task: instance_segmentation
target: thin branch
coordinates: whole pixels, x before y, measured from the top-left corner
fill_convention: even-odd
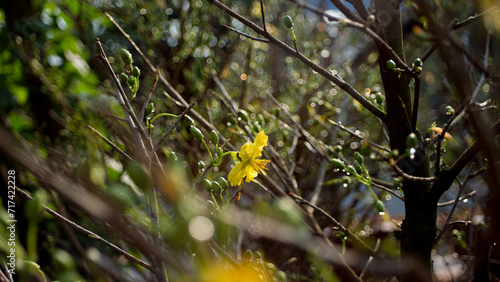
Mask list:
[[[147,97],[144,102],[139,119],[139,121],[142,121],[144,117],[146,109],[148,105],[154,91],[156,87],[159,77],[159,69],[157,68],[155,72],[155,74],[153,84],[149,93]]]
[[[220,99],[228,104],[226,105],[233,115],[233,116],[237,117],[237,113],[238,107],[234,101],[230,96],[225,87],[219,79],[215,70],[212,70],[211,74],[214,81],[220,89],[224,97],[224,99]]]
[[[405,173],[402,169],[397,166],[395,162],[393,163],[389,163],[391,167],[395,170],[396,173],[404,178],[404,179],[412,181],[421,182],[433,182],[439,179],[438,178],[437,176],[425,177],[416,176]]]
[[[260,0],[261,11],[262,23],[264,31],[265,32],[267,33],[267,31],[265,17],[264,7],[263,0]]]
[[[105,142],[109,145],[128,160],[132,160],[133,159],[129,156],[111,141],[104,136],[90,125],[86,125],[86,127],[99,137]]]
[[[212,161],[210,164],[206,166],[202,172],[193,186],[190,191],[189,194],[193,193],[197,188],[200,184],[202,180],[208,171],[212,168],[213,164]]]
[[[328,20],[338,22],[343,25],[360,30],[374,40],[374,42],[384,50],[390,58],[394,60],[398,67],[411,76],[416,77],[417,73],[410,68],[399,56],[378,34],[371,30],[369,26],[359,21],[354,21],[350,19],[341,18],[330,15],[320,10],[315,7],[303,2],[296,0],[287,0],[294,3],[299,7],[306,9],[311,11],[319,16],[327,18]]]
[[[343,1],[337,0],[330,0],[332,4],[336,7],[349,19],[355,22],[359,22],[364,23],[362,19],[359,17],[342,2]],[[296,3],[300,5],[298,1],[293,1]]]
[[[355,90],[352,86],[337,75],[335,75],[318,65],[300,53],[296,52],[296,50],[287,45],[275,37],[268,33],[265,33],[263,29],[249,20],[232,10],[227,6],[216,0],[207,0],[220,9],[241,22],[245,25],[253,30],[260,35],[268,39],[270,43],[278,47],[287,53],[293,56],[338,86],[350,95],[374,115],[384,121],[386,120],[386,114],[375,106],[361,94]]]
[[[58,220],[62,221],[72,227],[91,238],[95,239],[103,243],[109,247],[117,251],[129,260],[137,264],[142,266],[147,269],[153,273],[155,273],[154,267],[147,263],[139,259],[127,252],[112,243],[109,242],[95,233],[77,224],[44,205],[42,205],[46,212],[57,218]],[[16,186],[16,190],[21,193],[24,197],[28,199],[33,200],[31,196],[23,190]]]
[[[309,206],[310,207],[319,212],[326,217],[341,231],[350,239],[357,245],[361,247],[368,253],[371,255],[375,255],[375,251],[367,245],[365,243],[349,230],[345,227],[333,217],[325,211],[319,207],[306,200],[299,196],[293,193],[289,193],[289,197],[290,195],[297,203]]]
[[[462,184],[460,181],[457,181],[459,185],[459,190],[455,198],[455,200],[450,211],[444,224],[441,232],[437,235],[435,239],[434,244],[438,242],[448,227],[450,221],[459,202],[460,197],[466,185],[470,178],[470,171],[472,170],[472,166],[471,166],[467,175],[465,179]]]
[[[452,116],[448,122],[445,126],[442,132],[438,134],[436,149],[436,155],[435,168],[437,173],[441,172],[440,171],[441,157],[441,146],[442,140],[443,140],[446,133],[449,129],[454,120],[463,112],[465,108],[466,107],[462,105],[459,109],[454,112]]]
[[[476,14],[475,16],[472,16],[465,20],[461,22],[456,21],[455,19],[450,25],[450,26],[452,30],[456,30],[466,26],[473,23],[477,21],[491,11],[497,7],[493,7],[480,14]],[[424,54],[421,58],[421,59],[424,63],[432,53],[436,50],[438,46],[438,42],[435,42]]]
[[[443,27],[435,18],[431,17],[430,16],[429,21],[435,34],[439,36],[439,41],[435,43],[436,47],[432,46],[424,55],[425,60],[434,50],[438,45],[439,47],[439,42],[443,42],[445,40],[449,41],[450,46],[454,48],[464,55],[468,60],[479,72],[484,73],[488,77],[497,80],[500,78],[495,77],[491,70],[481,64],[480,60],[473,54],[458,37],[451,33],[454,25],[461,27],[465,26],[475,21],[474,17],[469,17],[469,19],[465,21],[458,24],[457,25],[455,20],[452,24],[452,29]],[[474,16],[479,17],[492,10],[492,8],[479,15]]]
[[[123,122],[127,123],[127,120],[126,119],[109,113],[105,112],[99,108],[96,109],[102,114],[113,119]]]
[[[351,0],[351,3],[361,17],[365,22],[370,15],[370,14],[363,2],[362,0]]]
[[[104,50],[99,38],[95,38],[96,44],[99,50],[99,54],[98,56],[101,60],[106,66],[110,75],[110,76],[118,90],[119,94],[118,99],[126,115],[127,119],[133,120],[129,122],[129,126],[132,131],[136,137],[137,141],[145,152],[147,143],[142,142],[144,140],[148,140],[146,133],[141,125],[140,121],[138,120],[128,99],[126,96],[121,84],[107,58]],[[136,130],[132,130],[135,128]],[[143,139],[141,139],[141,135]]]
[[[474,191],[472,191],[459,198],[459,202],[469,198],[475,195],[477,193],[474,189]],[[456,199],[445,202],[439,203],[438,203],[437,207],[443,207],[447,206],[452,205],[455,203]]]
[[[166,88],[166,92],[164,95],[171,98],[178,105],[185,108],[189,108],[189,104],[175,89],[166,79],[160,72],[159,74],[159,80],[162,85]],[[105,12],[106,15],[113,24],[128,41],[140,56],[147,65],[152,72],[156,72],[157,70],[151,62],[137,45],[131,38],[120,26],[113,18],[109,13]],[[215,130],[218,134],[220,136],[221,142],[225,142],[226,140],[219,132],[217,128],[212,125],[193,109],[188,113],[205,128],[211,130]],[[228,149],[233,150],[237,150],[232,144],[228,143],[227,145]]]
[[[360,279],[364,280],[363,279],[367,272],[369,266],[373,260],[374,259],[373,256],[370,256],[370,257],[366,263],[366,264],[362,271],[360,275]],[[380,238],[377,238],[376,244],[374,250],[374,252],[377,252],[381,242]]]
[[[332,120],[328,120],[329,122],[343,130],[358,138],[367,142],[373,146],[377,148],[386,152],[390,152],[391,150],[372,141],[363,137],[362,137],[344,126]],[[318,116],[317,118],[316,116],[316,120],[319,120]]]
[[[255,37],[238,30],[234,28],[224,24],[223,26],[231,30],[232,31],[237,33],[240,34],[240,35],[256,41],[264,42],[268,43],[269,41],[270,40]]]
[[[414,132],[416,131],[416,126],[418,118],[418,113],[420,94],[420,88],[421,82],[420,75],[415,78],[414,97],[412,113],[411,127],[411,131]]]
[[[387,187],[378,183],[377,184],[378,180],[371,178],[372,179],[372,183],[371,185],[384,191],[391,194],[402,201],[405,201],[404,197],[401,197],[403,196],[397,194],[394,190]]]
[[[189,111],[195,104],[195,102],[192,102],[179,116],[174,123],[165,133],[162,137],[156,144],[149,154],[149,157],[150,159],[159,148],[171,132],[179,123]]]

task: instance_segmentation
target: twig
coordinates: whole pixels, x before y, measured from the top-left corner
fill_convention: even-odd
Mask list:
[[[253,36],[238,30],[234,28],[224,24],[223,26],[231,30],[232,31],[237,33],[240,34],[240,35],[256,41],[265,42],[269,42],[269,40],[255,37]]]
[[[362,137],[344,126],[332,120],[328,120],[329,122],[345,131],[358,138],[367,142],[373,146],[386,152],[390,152],[391,150],[374,142],[363,137]],[[323,122],[317,117],[315,117],[318,122],[319,120],[322,124]]]
[[[474,191],[472,191],[459,198],[459,202],[471,197],[475,195],[476,193],[475,189]],[[438,203],[437,207],[443,207],[451,205],[455,203],[456,199],[445,202],[439,203]]]
[[[186,108],[190,105],[175,89],[165,78],[160,72],[159,74],[159,80],[162,85],[166,88],[166,96],[170,96],[175,103],[180,106]],[[126,32],[122,29],[109,13],[105,12],[106,15],[109,19],[122,34],[125,37],[147,65],[152,72],[156,72],[157,70],[151,62],[145,55],[142,51]],[[215,130],[221,138],[221,142],[225,142],[226,140],[219,132],[217,128],[204,119],[201,115],[192,109],[191,109],[189,113],[196,120],[205,128],[211,130]],[[228,149],[232,150],[236,150],[232,144],[228,143],[227,145]]]
[[[91,231],[77,224],[44,205],[42,205],[46,212],[47,212],[53,216],[74,228],[82,233],[103,243],[109,247],[117,251],[129,260],[137,264],[142,266],[150,271],[154,273],[155,271],[154,267],[147,263],[139,259],[115,245],[109,242],[103,238]],[[16,190],[21,193],[24,197],[28,199],[33,200],[31,196],[23,190],[16,186]]]
[[[261,11],[262,23],[264,31],[265,32],[267,33],[267,31],[265,17],[264,7],[263,0],[260,0]]]
[[[299,7],[306,9],[311,11],[319,16],[325,17],[331,21],[335,21],[352,28],[358,29],[367,35],[375,41],[387,54],[390,58],[394,60],[398,67],[402,69],[406,73],[413,77],[416,77],[417,73],[411,69],[384,40],[377,34],[372,30],[361,20],[357,20],[341,18],[336,17],[328,14],[310,5],[300,1],[296,0],[287,0],[294,3]]]
[[[158,81],[159,77],[159,69],[157,68],[155,72],[155,76],[154,79],[153,84],[147,98],[145,99],[141,112],[139,119],[139,121],[142,121],[144,117],[146,109],[148,105]]]
[[[461,182],[457,180],[457,181],[459,185],[459,190],[456,196],[455,200],[446,220],[443,226],[442,230],[436,237],[434,244],[436,244],[440,239],[448,227],[451,219],[457,206],[460,201],[460,197],[467,183],[471,178],[470,173],[472,169],[472,167],[470,167],[469,171],[462,184]]]
[[[99,137],[105,142],[109,145],[128,160],[132,160],[133,159],[129,156],[111,141],[104,136],[90,125],[86,125],[86,127]]]
[[[365,276],[369,266],[373,260],[374,259],[373,256],[370,256],[367,262],[360,275],[360,279],[364,280],[363,279],[364,275]],[[377,238],[376,244],[374,250],[374,252],[377,252],[381,242],[380,238]]]
[[[418,176],[410,175],[406,173],[394,163],[389,163],[390,166],[395,170],[397,174],[408,180],[412,181],[421,182],[432,182],[437,180],[439,178],[436,176],[426,177],[422,177]]]
[[[414,97],[412,113],[411,127],[411,131],[414,132],[416,131],[416,126],[418,118],[418,113],[420,94],[420,88],[421,82],[420,75],[418,75],[415,79],[414,93]]]
[[[399,195],[393,190],[385,186],[378,183],[379,180],[372,178],[371,177],[372,181],[371,185],[384,191],[391,194],[397,198],[403,201],[405,201],[404,197],[403,197],[400,195]]]
[[[215,70],[212,70],[211,74],[214,81],[221,90],[222,93],[224,97],[228,104],[228,108],[235,117],[237,117],[237,115],[238,107],[234,101],[230,96],[225,87],[219,79]]]
[[[196,182],[191,189],[189,193],[190,194],[194,192],[200,184],[203,178],[210,169],[211,169],[213,165],[211,162],[210,164],[206,166],[198,178]]]
[[[119,93],[118,100],[123,110],[126,115],[127,119],[131,119],[128,123],[129,127],[133,132],[136,137],[137,144],[141,145],[142,149],[146,152],[146,147],[147,143],[144,142],[142,138],[144,138],[144,140],[148,140],[147,136],[141,124],[137,119],[137,117],[134,112],[127,97],[126,96],[121,84],[117,78],[115,73],[106,56],[105,52],[99,39],[95,38],[96,44],[99,50],[99,54],[98,56],[101,60],[106,66],[114,83]],[[138,130],[133,130],[135,128]]]
[[[105,112],[99,108],[96,109],[102,114],[108,117],[110,117],[119,121],[124,122],[125,122],[126,124],[127,120],[121,117],[108,113]]]
[[[189,111],[195,104],[195,102],[192,102],[181,114],[172,125],[165,133],[162,137],[156,144],[149,154],[149,158],[151,159],[151,158],[161,145],[171,132],[179,123]]]
[[[370,14],[363,2],[362,0],[351,0],[350,2],[356,10],[361,17],[362,19],[366,21]]]
[[[278,47],[287,53],[293,56],[341,88],[359,102],[369,111],[374,115],[384,121],[386,120],[386,114],[375,106],[348,83],[338,76],[331,73],[315,63],[300,53],[296,52],[296,50],[292,48],[267,32],[266,34],[263,29],[251,21],[230,9],[230,8],[217,0],[207,0],[211,3],[229,15],[235,18],[262,36],[268,39],[270,43]]]
[[[372,249],[361,240],[354,234],[351,232],[333,217],[325,211],[317,206],[313,204],[299,196],[293,193],[289,193],[289,197],[290,195],[297,203],[306,205],[310,207],[319,212],[326,217],[341,231],[350,239],[356,244],[363,248],[366,251],[371,255],[375,255],[375,251]]]
[[[445,135],[448,131],[454,120],[464,111],[465,107],[463,104],[460,108],[455,111],[450,119],[442,131],[439,135],[437,139],[436,150],[436,154],[435,167],[436,173],[440,173],[441,155],[441,147],[442,139],[443,141]]]
[[[492,11],[495,7],[493,7],[480,14],[476,14],[476,15],[458,23],[455,19],[450,25],[452,30],[456,30],[466,26],[473,23],[477,21],[486,14]],[[424,63],[428,58],[438,46],[438,42],[435,42],[424,54],[421,58],[421,59]]]

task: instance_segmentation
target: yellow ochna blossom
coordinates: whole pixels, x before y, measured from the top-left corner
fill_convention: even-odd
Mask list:
[[[237,163],[231,171],[228,176],[229,181],[232,186],[240,185],[243,181],[243,178],[246,177],[246,182],[250,182],[260,173],[266,175],[264,169],[269,160],[260,159],[256,159],[262,155],[263,147],[267,145],[268,136],[262,131],[257,134],[253,143],[248,142],[243,145],[237,155],[236,159]]]

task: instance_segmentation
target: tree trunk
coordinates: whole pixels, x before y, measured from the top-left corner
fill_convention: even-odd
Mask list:
[[[401,252],[402,260],[402,281],[432,281],[432,266],[431,253],[436,234],[437,200],[431,195],[431,184],[426,182],[403,181],[403,188],[405,203],[405,218],[402,225]],[[387,125],[392,149],[398,149],[402,154],[406,150],[406,138],[411,132],[412,102],[409,84],[411,78],[407,75],[388,69],[387,62],[391,57],[384,52],[382,48],[378,48],[380,55],[379,63],[386,99]],[[403,44],[401,16],[398,1],[375,0],[377,24],[377,32],[398,55],[405,62],[405,57]],[[425,177],[429,175],[429,159],[427,148],[423,148],[420,140],[420,145],[413,159],[406,158],[399,165],[407,174]]]

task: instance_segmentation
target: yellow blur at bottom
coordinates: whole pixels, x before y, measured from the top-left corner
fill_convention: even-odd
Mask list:
[[[200,281],[205,282],[235,282],[233,281],[244,282],[265,281],[269,281],[272,279],[266,279],[266,274],[262,272],[262,267],[258,267],[258,265],[250,262],[244,263],[241,265],[231,265],[224,262],[207,265],[208,266],[203,269]]]

